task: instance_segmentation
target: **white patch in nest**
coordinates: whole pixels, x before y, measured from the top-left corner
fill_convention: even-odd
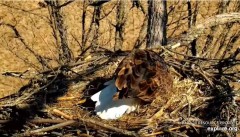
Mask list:
[[[106,87],[95,94],[90,98],[94,101],[96,101],[95,110],[96,113],[100,118],[105,119],[117,119],[124,115],[123,114],[132,112],[132,111],[136,110],[136,109],[138,105],[137,101],[135,98],[131,98],[123,99],[113,100],[113,96],[117,93],[117,89],[115,85],[115,79],[105,82],[104,85],[108,86]]]

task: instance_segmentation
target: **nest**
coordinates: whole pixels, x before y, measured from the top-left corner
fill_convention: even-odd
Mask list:
[[[237,122],[239,115],[239,101],[234,94],[232,89],[226,82],[210,83],[214,80],[208,78],[197,71],[186,72],[184,77],[178,66],[172,62],[171,58],[167,58],[166,62],[171,66],[171,72],[174,77],[173,91],[168,94],[168,98],[164,105],[159,105],[158,100],[140,107],[137,111],[125,115],[117,120],[102,120],[95,115],[93,109],[94,103],[87,99],[101,88],[103,83],[111,78],[117,66],[123,57],[122,52],[117,54],[100,56],[97,54],[88,60],[79,61],[76,63],[56,68],[51,71],[45,71],[30,81],[29,84],[21,88],[19,92],[9,97],[2,98],[0,103],[1,109],[1,128],[0,133],[7,136],[64,136],[108,136],[112,135],[117,136],[187,136],[236,136],[238,127]]]

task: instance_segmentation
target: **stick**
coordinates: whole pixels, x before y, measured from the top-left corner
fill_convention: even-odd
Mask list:
[[[53,113],[59,116],[61,116],[65,118],[70,120],[73,119],[73,116],[71,116],[57,109],[53,109]]]
[[[76,123],[76,121],[72,120],[67,121],[62,123],[47,127],[40,129],[29,131],[31,132],[24,133],[25,136],[33,135],[38,133],[50,131],[55,129],[62,128],[66,126],[72,125]]]
[[[123,134],[123,135],[132,136],[138,137],[140,135],[136,133],[135,132],[126,130],[111,126],[111,125],[106,124],[99,121],[97,121],[93,119],[81,118],[79,118],[77,119],[85,123],[97,126],[113,131],[115,131],[115,132]]]

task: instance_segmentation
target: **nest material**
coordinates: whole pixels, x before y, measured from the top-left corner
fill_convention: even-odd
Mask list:
[[[158,99],[154,100],[151,104],[141,106],[137,111],[125,115],[118,120],[102,120],[95,115],[93,111],[93,103],[84,98],[99,90],[106,79],[96,79],[96,76],[107,76],[110,78],[113,74],[119,61],[118,59],[115,63],[112,62],[98,71],[94,71],[88,79],[79,78],[79,74],[74,78],[74,73],[63,73],[67,69],[60,70],[57,75],[49,75],[45,79],[32,81],[32,83],[16,96],[11,98],[6,98],[1,101],[2,108],[1,113],[2,122],[3,126],[0,132],[6,135],[28,136],[37,135],[54,135],[59,136],[63,135],[78,136],[107,136],[111,135],[140,136],[177,135],[183,136],[200,135],[212,136],[213,134],[235,136],[237,132],[233,130],[214,132],[214,127],[237,127],[236,121],[238,116],[238,105],[234,105],[234,100],[228,93],[227,96],[214,96],[214,91],[210,92],[206,92],[209,85],[200,80],[196,81],[187,78],[183,79],[180,74],[175,71],[172,67],[171,72],[174,77],[173,90],[168,95],[167,102],[163,105],[159,105]],[[11,125],[15,124],[16,128]],[[12,132],[13,128],[16,132]]]

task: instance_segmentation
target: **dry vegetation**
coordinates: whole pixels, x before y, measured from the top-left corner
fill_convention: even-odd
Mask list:
[[[167,31],[169,47],[161,48],[161,52],[169,66],[174,77],[174,90],[169,96],[169,100],[164,106],[150,105],[142,106],[138,111],[125,116],[116,121],[104,121],[94,115],[87,97],[102,88],[102,83],[111,78],[117,65],[126,54],[134,48],[145,48],[147,20],[146,22],[147,4],[145,0],[140,1],[142,5],[138,7],[128,0],[125,7],[122,51],[114,52],[117,18],[117,1],[113,0],[104,4],[101,8],[100,18],[96,17],[96,7],[89,5],[89,2],[76,0],[68,3],[61,8],[61,13],[66,30],[67,43],[71,51],[72,57],[68,63],[64,63],[59,56],[61,52],[59,43],[60,36],[56,35],[56,27],[51,12],[52,8],[42,1],[0,1],[0,61],[1,65],[0,74],[0,134],[6,135],[27,136],[49,135],[58,136],[108,136],[112,135],[119,136],[159,136],[163,135],[176,136],[222,136],[238,136],[236,131],[207,132],[205,126],[238,127],[239,131],[239,96],[240,64],[240,23],[240,1],[195,1],[191,2],[192,13],[190,18],[187,1],[168,1],[168,27]],[[195,42],[197,54],[193,56],[190,48]],[[201,121],[212,121],[211,125],[200,124]],[[229,125],[216,123],[216,121],[228,121]],[[180,43],[179,47],[173,49],[169,46]],[[157,114],[158,119],[154,119]],[[191,17],[191,23],[188,22]],[[99,24],[95,20],[99,20]]]

